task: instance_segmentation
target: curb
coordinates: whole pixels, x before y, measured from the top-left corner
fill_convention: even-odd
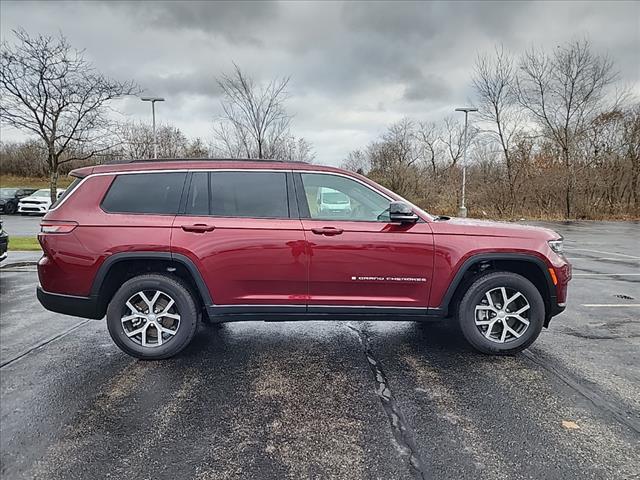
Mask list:
[[[24,262],[18,262],[6,264],[0,266],[0,270],[4,270],[6,269],[20,267],[33,266],[37,265],[37,261],[26,261]]]

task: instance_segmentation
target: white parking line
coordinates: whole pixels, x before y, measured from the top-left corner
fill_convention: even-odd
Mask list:
[[[573,277],[582,276],[640,276],[640,273],[573,273],[572,275]]]
[[[588,249],[574,248],[570,248],[569,251],[582,251],[598,253],[606,255],[611,255],[618,256],[640,260],[640,256],[635,256],[613,252],[608,252],[596,250]]]
[[[596,258],[592,257],[568,257],[567,259],[571,261],[571,262],[584,260],[595,261],[610,261],[629,262],[630,260],[625,258],[611,257],[600,257]]]
[[[612,307],[617,307],[634,308],[640,307],[640,304],[582,304],[583,307],[590,307],[594,308],[607,307],[607,308]]]

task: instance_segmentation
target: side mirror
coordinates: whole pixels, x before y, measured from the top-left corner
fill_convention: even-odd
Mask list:
[[[419,218],[412,210],[410,206],[403,202],[398,201],[390,202],[389,212],[390,222],[395,223],[399,223],[403,224],[408,223],[416,223]]]

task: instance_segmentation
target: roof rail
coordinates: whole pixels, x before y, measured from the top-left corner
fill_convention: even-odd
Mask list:
[[[298,163],[305,164],[308,162],[300,161],[293,161],[274,159],[238,159],[216,158],[164,158],[162,159],[137,159],[125,160],[121,162],[113,162],[116,163],[130,163],[153,162],[195,162],[199,161],[208,162],[265,162],[288,163]]]

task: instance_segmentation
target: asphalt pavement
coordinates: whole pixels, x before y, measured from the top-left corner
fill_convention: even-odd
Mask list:
[[[0,217],[3,223],[3,229],[11,236],[34,236],[38,234],[40,230],[40,223],[42,219],[42,215],[30,215],[26,216],[15,214],[17,215],[8,215],[2,214]]]
[[[555,318],[532,348],[514,357],[492,357],[475,353],[453,329],[442,323],[386,322],[248,322],[201,328],[192,345],[175,359],[145,362],[126,357],[110,340],[104,321],[88,321],[47,312],[35,301],[37,278],[33,266],[11,266],[0,269],[0,459],[2,479],[77,479],[285,479],[623,479],[640,478],[640,274],[640,223],[581,222],[547,225],[563,234],[574,269],[567,312]],[[20,260],[36,259],[38,254],[24,254]]]

